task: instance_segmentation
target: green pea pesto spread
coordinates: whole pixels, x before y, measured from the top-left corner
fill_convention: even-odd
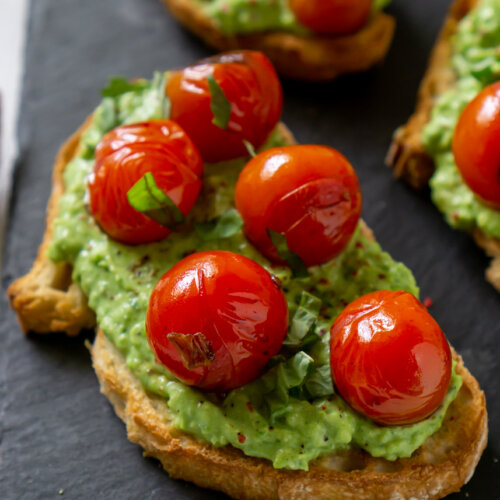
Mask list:
[[[451,59],[451,64],[457,76],[455,87],[443,94],[436,103],[432,111],[430,121],[423,130],[422,139],[425,148],[434,159],[436,170],[430,181],[431,192],[433,201],[445,216],[448,223],[453,227],[464,230],[471,230],[477,227],[491,237],[500,238],[500,211],[490,208],[480,201],[463,181],[455,163],[451,147],[454,130],[459,117],[465,106],[484,88],[500,78],[500,0],[482,0],[460,23],[453,40],[454,53]]]
[[[440,408],[429,418],[413,425],[388,427],[380,426],[356,413],[334,393],[329,368],[329,328],[340,311],[358,296],[379,289],[406,290],[418,296],[418,289],[411,273],[403,264],[397,263],[375,243],[363,236],[359,227],[346,249],[337,258],[322,266],[311,268],[309,278],[292,279],[289,268],[273,266],[250,245],[240,230],[229,238],[206,241],[192,227],[234,209],[234,186],[246,158],[206,166],[203,191],[187,219],[186,228],[157,243],[139,246],[127,246],[109,239],[97,226],[85,207],[86,178],[93,167],[94,149],[104,133],[121,124],[161,117],[164,103],[160,97],[161,76],[150,82],[145,80],[134,83],[134,88],[105,98],[95,112],[90,126],[82,136],[78,152],[64,171],[65,192],[61,198],[49,256],[55,261],[67,261],[73,264],[73,278],[88,296],[90,306],[96,313],[98,322],[107,337],[122,353],[128,366],[147,391],[164,398],[173,415],[174,424],[180,429],[216,446],[231,444],[252,456],[268,458],[278,468],[307,469],[310,460],[350,446],[361,447],[373,455],[393,460],[408,456],[439,428],[447,408],[460,389],[461,379],[454,372],[448,393]],[[219,248],[238,252],[258,262],[280,278],[287,299],[292,325],[283,349],[271,362],[268,371],[252,383],[228,393],[224,398],[186,386],[178,381],[161,365],[156,362],[145,335],[145,316],[151,291],[157,280],[172,266],[190,252]],[[270,136],[264,148],[287,143],[277,129]],[[311,297],[317,306],[313,323],[306,321],[311,315],[304,297]],[[310,330],[308,343],[297,333],[304,324]]]
[[[299,23],[288,4],[288,0],[195,0],[200,10],[214,21],[222,32],[227,35],[246,34],[267,31],[286,31],[301,35],[306,35],[310,33],[309,29]],[[380,10],[388,4],[391,0],[375,0],[373,4],[373,10]]]

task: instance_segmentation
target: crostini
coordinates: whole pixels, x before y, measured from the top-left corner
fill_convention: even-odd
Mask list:
[[[360,218],[361,194],[355,170],[341,153],[327,146],[297,145],[280,120],[282,102],[280,83],[266,58],[258,52],[228,53],[170,73],[158,73],[152,81],[114,79],[103,91],[103,101],[77,133],[63,147],[56,161],[45,236],[32,271],[12,284],[7,292],[23,329],[39,332],[64,331],[73,336],[83,327],[97,326],[97,335],[90,353],[102,390],[127,426],[128,437],[161,461],[170,475],[244,499],[440,498],[459,489],[470,478],[487,442],[487,416],[484,394],[425,307],[418,300],[418,289],[410,270],[384,253]]]
[[[313,81],[324,81],[331,80],[342,74],[364,71],[382,61],[390,47],[395,27],[394,18],[381,10],[388,1],[354,0],[335,0],[326,2],[322,0],[223,0],[162,0],[178,21],[209,45],[219,51],[241,49],[260,50],[268,56],[280,74],[295,79]]]

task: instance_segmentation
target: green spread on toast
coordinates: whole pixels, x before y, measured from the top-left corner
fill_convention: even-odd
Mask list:
[[[206,16],[211,18],[225,35],[247,34],[268,31],[284,31],[302,35],[310,35],[310,30],[299,23],[289,6],[287,0],[195,0],[199,8]],[[388,4],[391,0],[374,0],[373,10],[380,10]]]
[[[118,125],[162,117],[164,105],[159,89],[164,87],[161,73],[151,83],[145,80],[135,82],[131,88],[115,80],[114,91],[109,90],[94,114],[90,126],[83,134],[77,154],[64,170],[65,191],[60,200],[59,213],[55,221],[50,257],[55,261],[67,261],[73,264],[73,278],[88,296],[90,306],[96,313],[99,326],[123,355],[127,365],[147,391],[165,398],[177,427],[215,446],[232,445],[250,455],[269,459],[278,468],[307,469],[310,460],[350,446],[361,447],[373,455],[393,460],[408,456],[439,428],[449,405],[456,396],[462,381],[454,372],[448,393],[440,408],[429,418],[413,425],[397,426],[380,426],[358,414],[333,393],[329,363],[329,329],[335,318],[347,304],[359,296],[378,289],[406,290],[418,296],[418,289],[411,273],[403,264],[395,262],[377,243],[367,239],[359,228],[346,248],[337,258],[322,266],[311,268],[309,278],[292,280],[289,268],[273,266],[248,243],[240,229],[228,238],[216,240],[203,238],[192,227],[196,223],[206,222],[234,207],[234,185],[247,158],[206,166],[203,191],[188,217],[185,232],[172,234],[165,240],[152,244],[137,246],[127,246],[111,240],[101,231],[87,211],[85,205],[86,178],[93,168],[95,147],[106,132]],[[232,391],[223,399],[181,384],[161,365],[157,363],[147,341],[144,323],[149,297],[156,282],[171,266],[191,252],[218,248],[238,252],[256,261],[278,276],[283,285],[292,321],[305,291],[322,300],[322,304],[312,337],[315,341],[306,345],[297,338],[289,338],[296,348],[283,350],[266,373],[252,383]],[[287,144],[277,128],[271,135],[264,148]]]
[[[500,0],[484,0],[460,22],[453,40],[454,53],[451,59],[451,64],[457,76],[456,85],[440,97],[433,108],[430,121],[423,130],[422,139],[425,148],[434,160],[436,170],[430,181],[431,192],[433,201],[444,215],[451,226],[463,230],[471,230],[476,227],[491,237],[500,238],[500,212],[487,206],[478,199],[462,179],[456,166],[451,148],[452,139],[455,127],[462,110],[482,89],[500,78]]]

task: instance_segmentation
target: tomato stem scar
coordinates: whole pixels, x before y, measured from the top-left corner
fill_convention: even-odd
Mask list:
[[[179,353],[186,368],[191,370],[200,366],[209,366],[213,364],[215,360],[215,355],[212,344],[204,334],[200,332],[193,334],[171,333],[167,335],[168,340],[174,345]]]

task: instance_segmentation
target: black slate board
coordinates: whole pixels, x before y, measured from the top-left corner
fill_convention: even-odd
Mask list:
[[[99,91],[109,75],[150,76],[155,69],[175,67],[208,55],[209,50],[178,26],[164,10],[159,0],[33,0],[31,5],[19,131],[21,149],[15,179],[2,280],[0,331],[2,342],[0,352],[0,499],[69,498],[165,498],[186,499],[226,497],[179,481],[170,480],[154,460],[142,459],[140,449],[126,440],[123,424],[115,417],[109,403],[99,393],[82,334],[79,338],[23,336],[3,293],[11,281],[29,270],[43,233],[44,211],[49,194],[52,162],[59,145],[73,132],[98,103]],[[450,230],[425,195],[417,195],[400,182],[394,181],[382,162],[393,130],[407,119],[413,109],[416,91],[425,68],[428,54],[444,17],[449,0],[411,2],[396,0],[388,10],[398,18],[396,37],[385,64],[362,75],[346,77],[331,84],[314,85],[284,81],[285,101],[284,119],[300,142],[324,143],[339,148],[356,166],[364,192],[364,216],[384,248],[414,271],[424,297],[430,296],[435,303],[431,310],[486,392],[490,417],[490,442],[473,479],[460,493],[447,498],[500,499],[500,397],[498,372],[500,355],[499,294],[482,279],[488,260],[466,235]]]

